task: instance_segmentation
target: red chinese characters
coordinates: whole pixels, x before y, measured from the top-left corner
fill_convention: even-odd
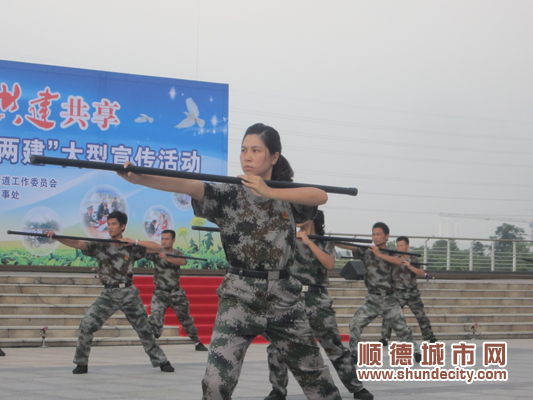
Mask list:
[[[99,102],[93,102],[92,105],[96,110],[93,113],[93,117],[91,118],[91,122],[95,123],[99,126],[101,130],[107,130],[110,125],[119,125],[120,121],[116,115],[115,112],[120,109],[120,105],[117,101],[111,102],[109,100],[104,98]]]
[[[505,367],[507,364],[507,342],[483,342],[483,366],[488,367],[492,365],[496,365],[500,367]]]
[[[57,100],[61,97],[59,93],[51,93],[49,87],[47,86],[44,91],[38,91],[38,97],[29,101],[30,106],[28,109],[30,115],[25,115],[25,119],[40,129],[48,131],[54,128],[56,123],[54,120],[49,120],[51,112],[50,107],[53,101]]]
[[[452,360],[452,365],[462,367],[470,367],[475,365],[475,356],[476,344],[472,343],[468,344],[464,342],[460,342],[457,344],[452,344],[451,348]]]
[[[60,116],[65,120],[60,124],[61,128],[66,128],[76,123],[77,123],[82,130],[86,130],[88,126],[88,122],[90,115],[87,111],[90,107],[84,100],[84,98],[80,96],[68,96],[67,102],[62,103],[61,107],[67,111],[60,112]]]
[[[390,365],[393,366],[413,366],[413,343],[406,343],[392,342],[389,347]]]
[[[365,366],[370,367],[374,366],[381,367],[383,366],[382,355],[382,351],[383,347],[382,343],[368,342],[358,342],[358,362],[357,366],[361,367]]]
[[[445,366],[445,344],[441,342],[433,343],[423,342],[420,348],[421,348],[422,359],[419,365],[426,367],[441,367]]]
[[[13,91],[9,92],[7,84],[3,82],[1,85],[0,96],[0,109],[5,112],[5,111],[14,112],[19,110],[18,101],[22,93],[21,87],[17,82],[13,84],[12,90]]]

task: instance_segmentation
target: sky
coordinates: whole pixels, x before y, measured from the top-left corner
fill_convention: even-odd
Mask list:
[[[505,221],[532,232],[533,210],[533,2],[517,0],[384,1],[248,0],[90,0],[0,0],[2,13],[0,59],[70,67],[229,84],[229,130],[228,175],[240,174],[239,146],[245,129],[258,121],[274,127],[282,134],[283,154],[293,166],[296,182],[359,188],[358,197],[330,194],[328,203],[322,207],[326,215],[326,232],[368,235],[374,222],[382,221],[390,225],[391,235],[487,238]],[[489,220],[465,217],[485,215]],[[464,217],[451,217],[442,214],[457,214]]]

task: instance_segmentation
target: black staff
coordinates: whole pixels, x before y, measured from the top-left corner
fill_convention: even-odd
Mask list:
[[[139,174],[153,175],[188,179],[223,183],[242,184],[242,178],[217,175],[168,170],[155,168],[142,167],[130,165],[126,168],[120,164],[87,161],[32,155],[29,160],[33,164],[45,164],[63,166],[103,170],[119,172],[131,172]],[[305,184],[290,182],[280,181],[264,180],[269,187],[276,188],[287,188],[314,187],[330,193],[344,194],[353,196],[357,196],[358,190],[355,188],[350,188],[309,184]]]
[[[334,237],[330,236],[312,235],[308,235],[309,238],[313,240],[334,241],[340,241],[338,240],[346,241],[364,243],[372,243],[372,240],[368,239],[362,239],[346,237]],[[204,231],[213,232],[220,232],[219,228],[215,227],[191,226],[192,230]]]
[[[163,253],[168,257],[181,258],[194,260],[205,261],[207,262],[208,260],[204,258],[191,257],[189,256],[179,255],[171,253],[165,253],[167,252]]]
[[[51,238],[52,239],[68,239],[73,240],[92,241],[97,242],[118,243],[127,244],[128,242],[117,239],[94,238],[60,235],[54,233]],[[7,234],[28,236],[35,237],[39,237],[50,238],[48,235],[44,234],[27,232],[15,231],[8,230]],[[164,253],[170,257],[181,258],[194,260],[205,261],[209,261],[206,259],[186,256],[169,253]]]
[[[429,265],[429,263],[428,263],[410,262],[411,265],[415,267],[420,267]],[[342,256],[341,254],[340,258],[343,259],[357,259],[354,257]],[[380,250],[382,250],[381,248]]]
[[[127,243],[127,242],[116,239],[91,238],[85,237],[59,235],[54,233],[51,238],[54,239],[67,239],[76,240],[91,241],[98,242],[119,243]],[[48,235],[44,234],[8,230],[6,234],[15,235],[21,235],[35,237],[41,237],[50,238]]]
[[[416,253],[404,252],[397,250],[383,248],[378,249],[382,252],[385,252],[391,254],[398,254],[420,257],[423,255]],[[335,241],[335,243],[344,245],[349,246],[354,246],[352,243],[348,243],[340,241]],[[371,248],[370,247],[370,246],[361,245],[357,245],[356,247],[367,249]]]
[[[533,263],[533,259],[525,258],[521,258],[522,261],[524,261],[528,262]]]

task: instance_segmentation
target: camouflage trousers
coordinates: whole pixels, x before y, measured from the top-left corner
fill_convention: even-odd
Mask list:
[[[389,323],[401,342],[409,342],[414,344],[414,352],[420,352],[419,346],[414,339],[411,329],[407,325],[398,300],[394,294],[383,296],[369,293],[365,298],[365,302],[356,312],[349,325],[350,333],[350,347],[352,354],[357,355],[358,348],[358,344],[361,340],[362,329],[365,327],[377,317],[381,315],[385,321]]]
[[[153,367],[157,367],[166,363],[167,359],[163,351],[159,346],[149,325],[148,318],[137,289],[134,285],[126,288],[121,288],[103,289],[102,293],[89,309],[86,314],[82,319],[79,326],[79,334],[73,363],[80,365],[87,365],[93,339],[93,334],[101,328],[107,319],[109,319],[117,310],[121,310],[137,333],[146,352],[150,358]]]
[[[168,292],[163,290],[155,289],[153,293],[150,309],[151,314],[149,318],[149,321],[155,336],[157,338],[161,337],[166,309],[171,308],[176,314],[179,321],[187,334],[195,344],[199,341],[197,330],[194,324],[194,319],[190,314],[190,309],[189,302],[186,296],[186,292],[180,287]]]
[[[353,362],[350,350],[343,345],[336,320],[336,314],[332,306],[333,301],[330,296],[324,293],[306,292],[304,302],[310,326],[314,335],[324,349],[328,357],[331,361],[345,387],[352,393],[359,391],[364,386],[358,379],[356,373],[356,368]],[[280,353],[272,344],[267,347],[268,357],[268,362],[270,374],[269,378],[273,388],[287,396],[288,374],[287,367],[283,361]]]
[[[424,340],[428,341],[434,337],[430,322],[424,310],[424,305],[420,296],[420,292],[418,289],[414,289],[408,292],[396,291],[395,294],[399,301],[400,307],[402,308],[407,305],[415,316],[417,320]],[[381,333],[381,337],[385,339],[391,339],[392,327],[384,320],[383,320]]]
[[[227,274],[217,292],[219,299],[218,311],[209,348],[206,372],[202,382],[203,400],[229,400],[238,382],[244,358],[248,347],[256,336],[264,335],[280,353],[282,358],[295,377],[309,400],[342,400],[327,367],[324,363],[308,322],[303,304],[298,300],[302,285],[294,278],[275,280],[256,279]]]

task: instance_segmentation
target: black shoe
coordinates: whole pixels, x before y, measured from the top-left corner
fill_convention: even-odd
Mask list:
[[[362,388],[361,390],[355,393],[354,394],[354,399],[371,400],[375,399],[374,398],[374,397],[366,388]]]
[[[200,342],[199,342],[195,344],[195,351],[208,351],[208,350],[205,345]]]
[[[387,347],[388,345],[388,340],[384,338],[380,339],[379,342],[381,342],[383,345],[383,347]]]
[[[5,356],[6,355],[5,352],[0,349],[0,356]]]
[[[160,366],[161,371],[166,372],[173,372],[176,370],[172,366],[168,360],[166,363]]]
[[[286,400],[286,396],[282,394],[282,393],[275,389],[273,389],[270,393],[264,400]]]
[[[421,353],[414,353],[414,359],[416,363],[420,363],[421,361]]]
[[[429,340],[430,342],[431,343],[435,343],[439,340],[434,336]]]
[[[75,369],[71,372],[74,374],[83,374],[88,373],[88,366],[86,365],[77,365]]]

